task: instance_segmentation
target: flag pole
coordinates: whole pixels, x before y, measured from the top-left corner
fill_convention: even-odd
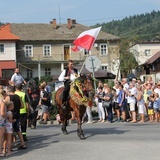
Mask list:
[[[81,73],[84,67],[85,63],[85,61],[87,60],[85,59],[82,66],[80,70],[80,74]],[[89,53],[88,51],[87,56],[86,58],[89,57]]]
[[[82,66],[80,70],[80,74],[81,73],[83,68],[84,68],[85,62],[86,61],[84,61]]]
[[[92,70],[92,74],[94,79],[95,79],[95,73],[94,75],[95,70],[93,69],[95,69],[94,64],[93,60],[94,61],[93,57],[92,59],[91,57]],[[85,63],[86,59],[85,60],[85,61],[84,61],[82,66],[80,70],[80,74],[81,73],[83,68],[84,68]],[[96,90],[96,84],[94,80],[94,86],[95,92]],[[88,51],[87,57],[89,57],[89,53]],[[90,53],[91,55],[91,52]]]
[[[91,57],[92,70],[93,77],[95,80],[95,74],[94,73],[95,71],[94,68],[95,70],[94,63],[93,61],[96,60]],[[96,93],[96,84],[94,80],[94,87]]]

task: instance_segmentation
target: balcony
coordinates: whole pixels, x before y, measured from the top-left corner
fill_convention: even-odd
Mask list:
[[[84,61],[86,57],[86,56],[83,55],[78,53],[74,53],[68,56],[64,56],[64,54],[56,54],[49,56],[45,56],[36,54],[32,57],[25,57],[22,55],[17,57],[17,62],[29,63],[32,62],[50,62],[54,61],[61,62],[66,61],[70,59],[78,61]]]

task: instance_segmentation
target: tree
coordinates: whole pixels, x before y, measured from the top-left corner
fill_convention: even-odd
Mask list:
[[[103,31],[109,33],[122,37],[127,38],[131,38],[134,36],[136,36],[139,40],[144,41],[149,41],[153,39],[153,37],[158,36],[160,35],[159,29],[160,23],[160,11],[157,11],[157,12],[153,10],[151,13],[148,13],[137,15],[126,17],[124,19],[120,20],[113,20],[110,22],[99,24],[91,27],[95,28],[101,26]]]
[[[132,44],[129,40],[123,39],[122,38],[119,44],[119,50],[120,48],[119,52],[120,66],[120,68],[119,68],[123,77],[127,77],[129,73],[133,72],[132,71],[132,69],[136,69],[138,67],[138,63],[135,58],[133,54],[130,51],[131,45],[129,44]]]

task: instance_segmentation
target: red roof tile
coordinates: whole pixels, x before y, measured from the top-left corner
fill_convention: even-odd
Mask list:
[[[16,36],[10,32],[10,24],[6,24],[8,25],[5,25],[1,27],[0,28],[0,40],[8,40],[6,41],[11,40],[19,40],[21,39],[17,36]]]

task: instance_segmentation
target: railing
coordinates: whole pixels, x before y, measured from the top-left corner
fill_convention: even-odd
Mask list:
[[[72,54],[66,57],[62,54],[55,54],[50,56],[36,55],[32,56],[34,57],[27,57],[21,56],[20,58],[20,55],[17,59],[18,62],[23,62],[38,61],[65,61],[70,59],[74,60],[78,60],[80,61],[85,60],[86,56],[82,56],[82,54],[81,54],[76,53]]]

